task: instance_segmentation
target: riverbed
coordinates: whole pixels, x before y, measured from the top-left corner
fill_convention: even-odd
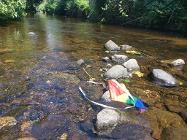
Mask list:
[[[187,62],[187,39],[173,35],[144,30],[107,25],[96,24],[76,19],[41,15],[26,18],[20,22],[15,22],[8,25],[0,27],[0,112],[0,116],[10,116],[15,117],[18,122],[18,132],[14,135],[8,134],[0,136],[1,139],[12,139],[30,137],[37,139],[58,139],[62,138],[77,139],[109,139],[106,137],[100,137],[92,132],[92,122],[95,118],[99,110],[92,107],[89,103],[82,99],[78,90],[79,84],[83,87],[89,95],[90,98],[96,101],[100,99],[103,93],[103,87],[88,84],[89,77],[82,68],[85,66],[80,66],[75,62],[80,59],[84,59],[87,66],[86,71],[99,82],[103,82],[103,70],[107,65],[102,61],[102,57],[111,56],[105,50],[104,45],[108,40],[112,40],[119,45],[128,44],[140,51],[142,55],[128,55],[133,58],[137,59],[141,68],[141,72],[144,73],[144,77],[133,76],[133,78],[127,79],[126,85],[130,92],[142,99],[150,106],[150,110],[142,115],[148,122],[152,130],[151,134],[153,138],[158,139],[163,135],[162,131],[167,127],[186,128],[185,120],[181,116],[181,112],[185,112],[187,107],[187,67],[185,64],[182,70],[177,70],[160,61],[180,58]],[[162,87],[150,81],[148,77],[151,68],[161,68],[171,73],[182,83],[176,87],[170,88]]]

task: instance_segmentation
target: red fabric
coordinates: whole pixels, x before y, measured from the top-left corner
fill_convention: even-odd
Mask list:
[[[115,82],[112,80],[108,80],[109,92],[112,94],[110,95],[114,94],[116,94],[112,96],[118,96],[122,94],[123,94],[124,91],[123,90],[120,85]]]

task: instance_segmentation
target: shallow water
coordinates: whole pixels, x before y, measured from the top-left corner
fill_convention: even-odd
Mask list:
[[[142,71],[146,73],[148,69],[144,70],[144,66],[168,68],[159,64],[158,61],[162,60],[182,58],[187,62],[187,39],[174,36],[175,35],[167,35],[155,32],[114,26],[109,26],[90,23],[74,19],[65,19],[61,17],[47,17],[42,15],[25,18],[23,22],[13,23],[7,26],[0,27],[0,110],[0,116],[15,116],[21,127],[18,137],[32,136],[38,139],[55,139],[64,134],[68,133],[70,138],[85,139],[89,137],[96,137],[82,132],[79,123],[93,117],[96,111],[90,109],[90,106],[81,99],[78,93],[78,86],[80,83],[84,85],[85,80],[89,80],[87,76],[74,61],[82,58],[86,60],[86,63],[92,66],[87,71],[99,81],[102,80],[100,68],[105,67],[100,58],[107,55],[102,44],[111,39],[118,44],[128,44],[133,46],[149,57],[144,58],[143,56],[132,56],[138,59],[142,67]],[[158,86],[146,79],[135,79],[130,80],[132,81],[126,85],[130,88],[142,88],[152,90],[157,90],[165,92],[171,91],[171,89],[166,89]],[[187,67],[185,66],[182,72],[182,77],[177,77],[185,83],[187,79],[186,78]],[[186,85],[172,90],[174,92],[179,90],[184,93],[186,92]],[[98,100],[101,94],[91,95]],[[75,77],[76,74],[81,81]],[[71,74],[66,76],[66,73]],[[185,101],[180,101],[185,103]]]

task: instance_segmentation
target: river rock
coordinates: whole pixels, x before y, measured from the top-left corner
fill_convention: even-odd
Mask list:
[[[128,60],[128,57],[125,55],[120,55],[114,54],[116,55],[111,56],[112,60],[115,62],[119,64],[122,64]]]
[[[105,48],[110,51],[120,51],[120,47],[111,40],[109,40],[109,41],[105,43]]]
[[[104,57],[101,59],[105,62],[109,62],[110,61],[109,57]]]
[[[120,65],[116,65],[114,66],[108,70],[105,74],[105,77],[108,78],[114,78],[115,79],[127,77],[129,76],[127,69]]]
[[[111,102],[110,93],[111,92],[107,91],[102,95],[101,99],[106,102]]]
[[[150,122],[150,126],[152,130],[152,137],[156,139],[160,139],[162,132],[163,129],[165,128],[172,127],[170,126],[177,128],[185,127],[186,126],[185,123],[181,117],[175,113],[172,113],[168,111],[166,111],[153,107],[154,108],[149,108],[149,110],[143,114],[149,121]]]
[[[129,60],[123,64],[129,71],[136,71],[140,70],[140,68],[136,59],[131,59]]]
[[[155,83],[160,85],[163,86],[172,87],[177,85],[177,80],[170,74],[161,69],[153,69],[152,72],[152,76],[154,77],[152,77]]]
[[[124,44],[126,45],[119,45],[121,46],[121,50],[125,50],[126,51],[132,49],[132,46],[128,45]]]
[[[106,129],[107,131],[107,133],[112,131],[119,122],[120,120],[120,114],[114,110],[110,109],[104,109],[100,111],[97,115],[96,128],[98,132],[98,133],[102,134],[100,133],[106,133]]]
[[[185,110],[182,110],[179,114],[187,124],[187,109],[183,109]]]
[[[177,128],[171,127],[169,128],[165,128],[162,133],[161,138],[161,140],[186,140],[187,138],[187,128],[182,127],[184,128]]]
[[[186,62],[182,59],[179,59],[175,60],[172,62],[170,63],[174,66],[178,66],[186,64],[184,63]]]
[[[16,131],[18,131],[17,122],[15,118],[14,117],[10,117],[9,116],[5,117],[0,117],[0,139],[3,140],[13,139],[17,137],[18,136],[18,132]]]
[[[80,66],[84,64],[86,62],[82,59],[79,59],[77,62],[78,65]]]

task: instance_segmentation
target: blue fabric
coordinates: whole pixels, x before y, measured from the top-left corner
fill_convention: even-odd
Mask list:
[[[146,109],[146,108],[143,102],[139,99],[137,99],[135,105],[135,107],[142,109]]]

